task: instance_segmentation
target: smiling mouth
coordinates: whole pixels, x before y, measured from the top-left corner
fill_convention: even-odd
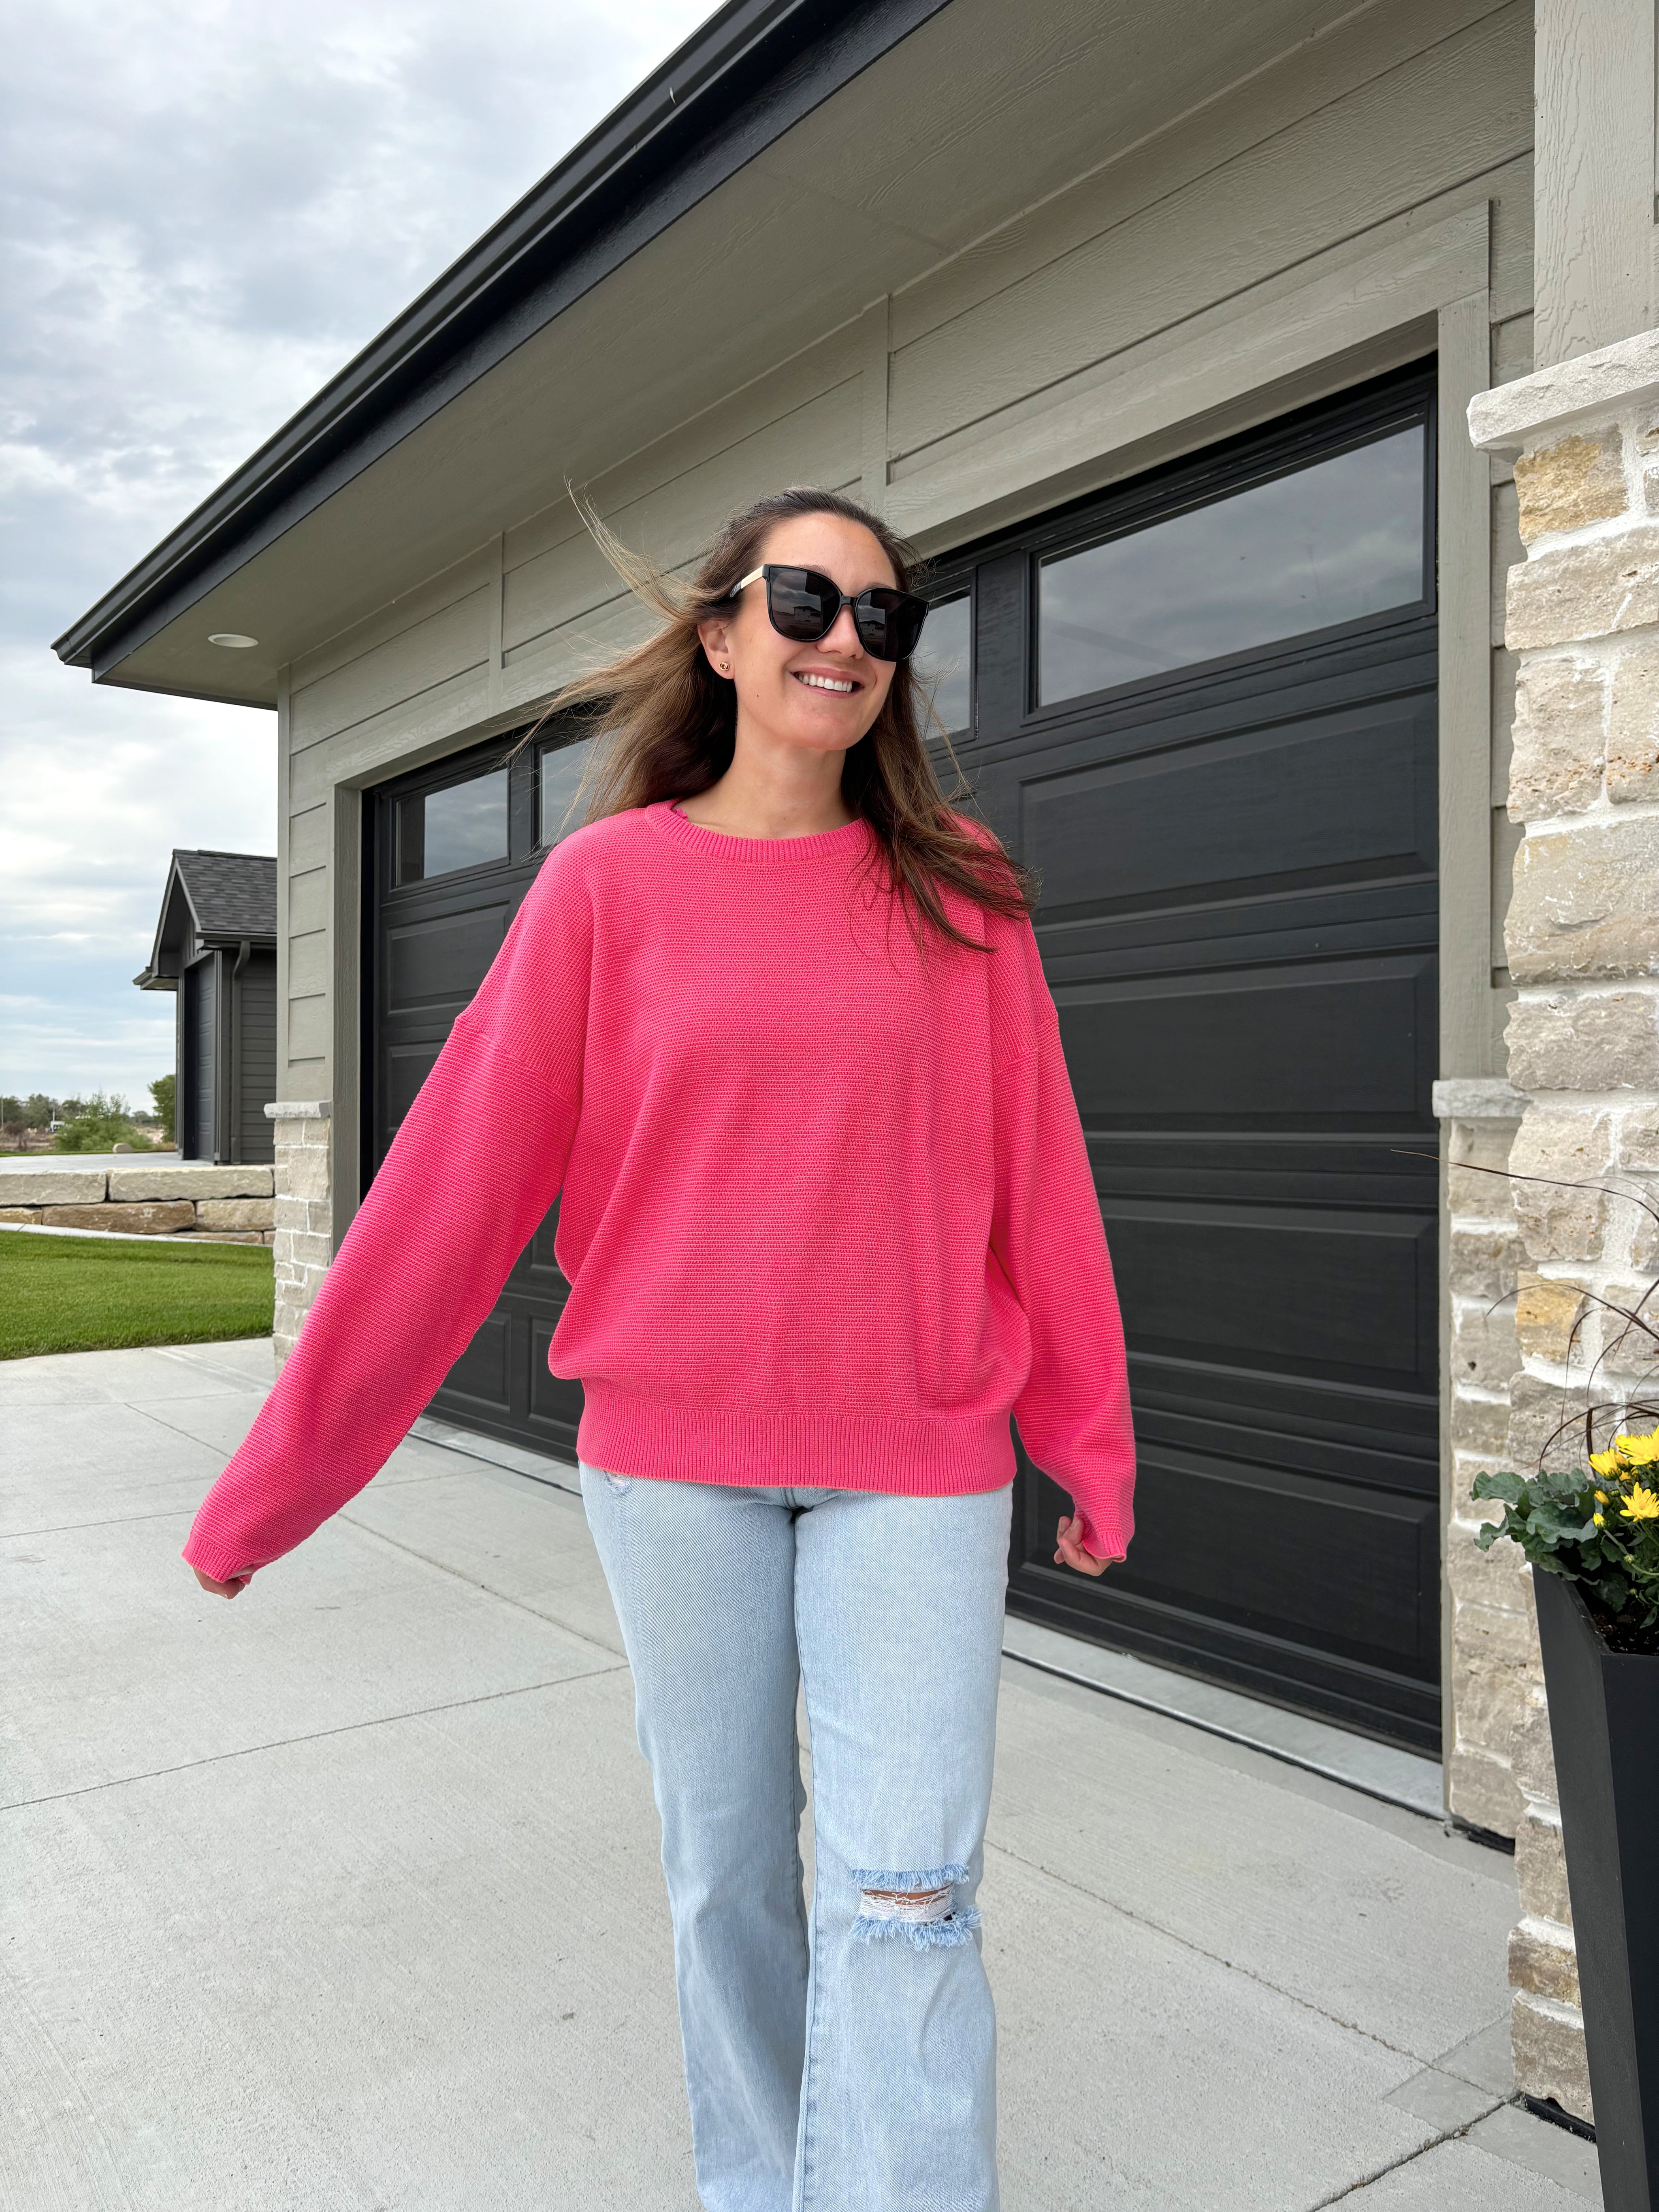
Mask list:
[[[860,688],[855,680],[849,678],[833,678],[815,672],[792,672],[795,679],[809,688],[818,690],[837,696],[848,696]]]

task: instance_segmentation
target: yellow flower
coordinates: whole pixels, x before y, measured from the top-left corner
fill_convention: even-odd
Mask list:
[[[1659,1431],[1647,1435],[1621,1434],[1614,1438],[1614,1447],[1627,1466],[1650,1466],[1659,1461]]]
[[[1604,1504],[1608,1502],[1607,1493],[1598,1487],[1594,1493],[1595,1500],[1600,1504]]]
[[[1659,1493],[1638,1483],[1634,1486],[1623,1508],[1625,1517],[1635,1521],[1659,1521]]]
[[[1617,1478],[1621,1471],[1620,1455],[1616,1447],[1605,1451],[1589,1455],[1589,1465],[1595,1473],[1605,1478]]]
[[[1605,1516],[1601,1512],[1598,1511],[1592,1516],[1595,1527],[1601,1528],[1605,1526]]]

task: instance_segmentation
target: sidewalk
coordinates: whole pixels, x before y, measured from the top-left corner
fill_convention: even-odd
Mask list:
[[[0,1364],[0,2067],[15,2110],[0,2129],[0,2203],[21,2212],[696,2212],[653,1812],[617,1631],[576,1498],[413,1438],[348,1510],[231,1605],[198,1593],[177,1553],[197,1501],[246,1428],[270,1372],[264,1342],[48,1357]],[[1009,1660],[981,1909],[1000,2013],[1004,2195],[1008,2212],[1577,2212],[1600,2201],[1592,2148],[1509,2105],[1504,1948],[1516,1909],[1511,1863],[1423,1818]]]

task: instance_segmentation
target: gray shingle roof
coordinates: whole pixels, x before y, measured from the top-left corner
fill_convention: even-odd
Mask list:
[[[275,939],[277,927],[277,863],[274,857],[207,850],[175,850],[173,855],[202,935]]]

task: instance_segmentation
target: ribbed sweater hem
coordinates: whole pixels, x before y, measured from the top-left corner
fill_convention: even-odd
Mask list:
[[[1015,1461],[1007,1413],[964,1418],[746,1412],[680,1406],[650,1401],[600,1381],[587,1379],[577,1440],[579,1456],[590,1466],[622,1475],[749,1486],[837,1487],[905,1495],[959,1494],[997,1489],[1013,1480]]]

